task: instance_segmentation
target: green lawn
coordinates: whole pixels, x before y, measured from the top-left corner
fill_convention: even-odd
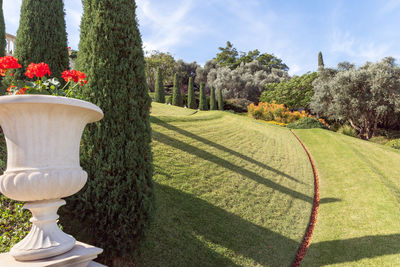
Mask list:
[[[153,103],[152,114],[153,144],[155,175],[157,215],[141,256],[134,263],[139,266],[290,266],[294,258],[306,229],[310,214],[313,194],[313,176],[311,166],[303,149],[291,133],[285,128],[258,122],[248,118],[218,111],[198,112],[194,110],[173,107],[163,104]]]
[[[384,146],[335,133],[318,129],[312,130],[294,130],[308,148],[316,164],[320,177],[320,192],[321,202],[316,226],[309,250],[302,265],[304,266],[400,266],[400,152]]]

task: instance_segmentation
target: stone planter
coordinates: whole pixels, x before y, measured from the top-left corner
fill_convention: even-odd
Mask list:
[[[87,174],[80,166],[79,157],[80,139],[86,124],[100,120],[103,116],[101,109],[95,105],[85,101],[65,97],[38,95],[23,95],[19,96],[0,96],[0,123],[6,139],[7,149],[7,169],[0,178],[0,192],[9,198],[20,201],[26,201],[24,207],[32,212],[32,229],[28,235],[11,249],[10,254],[18,261],[31,261],[59,255],[72,249],[76,242],[73,237],[62,232],[57,225],[57,209],[66,203],[62,198],[75,194],[86,184]]]

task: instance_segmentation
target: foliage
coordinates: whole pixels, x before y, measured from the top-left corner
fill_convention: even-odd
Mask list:
[[[6,48],[4,47],[6,47],[5,26],[3,10],[3,0],[0,0],[0,47]],[[5,56],[5,49],[0,49],[0,57]]]
[[[394,58],[386,58],[377,63],[367,63],[357,69],[351,68],[341,71],[333,71],[325,69],[313,83],[315,92],[310,105],[312,111],[331,120],[343,121],[348,121],[353,128],[357,130],[362,138],[368,139],[375,135],[377,131],[379,123],[382,123],[387,118],[398,117],[400,110],[400,76],[400,68],[394,62]]]
[[[204,85],[202,82],[200,85],[199,103],[199,109],[202,110],[207,110],[208,108],[206,95]]]
[[[395,139],[391,140],[384,145],[397,149],[400,149],[400,139],[398,138],[399,139]]]
[[[247,113],[247,108],[251,103],[252,102],[246,99],[237,98],[233,98],[231,99],[226,99],[225,103],[224,104],[224,109],[233,111],[236,113]]]
[[[88,75],[88,85],[77,91],[84,99],[97,105],[104,111],[104,117],[101,121],[88,125],[82,137],[81,156],[81,165],[89,173],[87,183],[83,190],[69,198],[65,214],[72,214],[70,219],[62,216],[66,232],[84,232],[87,237],[79,240],[104,248],[102,259],[108,263],[121,257],[131,257],[141,246],[154,215],[154,200],[152,156],[150,145],[151,139],[151,130],[149,120],[149,114],[151,103],[146,82],[144,57],[142,49],[142,42],[136,18],[136,3],[130,0],[84,0],[77,66]],[[79,229],[72,222],[72,218],[79,220]]]
[[[193,82],[193,78],[191,77],[189,77],[188,86],[188,99],[187,104],[188,102],[188,108],[195,109],[196,107],[196,100],[194,91]]]
[[[65,21],[64,5],[62,0],[45,0],[41,1],[31,0],[24,0],[22,3],[19,24],[15,42],[16,48],[14,56],[19,59],[20,63],[24,69],[31,63],[46,62],[52,71],[52,75],[61,80],[61,74],[65,69],[69,69],[69,58],[67,44],[67,37]],[[25,76],[22,70],[16,70],[15,79],[20,80]]]
[[[157,69],[160,68],[162,72],[163,76],[162,84],[169,83],[167,84],[172,84],[173,80],[173,76],[175,71],[175,61],[174,57],[170,54],[157,51],[149,52],[145,58],[146,65],[145,63],[145,70],[147,83],[151,91],[154,91],[156,82],[157,74]]]
[[[347,124],[346,124],[342,126],[338,129],[338,131],[337,132],[342,134],[354,137],[357,137],[358,135],[358,133],[354,128]]]
[[[224,97],[227,98],[244,98],[254,102],[258,101],[259,96],[264,89],[267,83],[280,82],[287,80],[289,77],[286,71],[275,69],[270,70],[266,67],[256,60],[249,63],[242,63],[240,66],[233,70],[228,67],[219,67],[213,60],[205,64],[204,71],[207,75],[207,86],[221,89]]]
[[[217,95],[218,109],[220,110],[224,110],[224,103],[222,94],[222,90],[220,89],[217,90]]]
[[[216,100],[215,95],[215,90],[212,86],[210,89],[210,110],[217,110]]]
[[[172,99],[172,105],[178,106],[182,106],[183,104],[183,100],[181,91],[179,81],[178,76],[176,73],[174,76],[173,90]]]
[[[304,117],[287,125],[288,128],[297,129],[307,129],[316,128],[329,129],[326,125],[317,119],[312,117]]]
[[[309,114],[308,114],[303,110],[302,112],[296,111],[292,112],[286,107],[282,104],[278,104],[275,102],[270,103],[266,102],[259,102],[257,106],[252,102],[248,107],[248,115],[253,118],[268,121],[274,121],[287,124],[298,120],[307,117],[313,117]],[[327,126],[326,122],[322,119],[315,119],[318,121]],[[308,120],[305,120],[304,123],[312,123]]]
[[[324,63],[323,58],[321,50],[318,54],[318,71],[322,71],[324,68]]]
[[[180,59],[181,60],[176,61],[175,66],[175,70],[178,75],[178,76],[180,79],[180,84],[188,84],[189,82],[189,78],[193,78],[193,80],[196,76],[196,71],[199,66],[196,62],[188,63],[187,63]]]
[[[155,87],[155,101],[161,103],[165,103],[165,95],[163,83],[162,81],[163,81],[161,68],[158,68],[157,71],[157,77]]]
[[[311,98],[314,93],[312,83],[318,76],[318,72],[312,72],[314,73],[309,73],[299,76],[294,77],[287,81],[283,81],[279,83],[270,83],[266,85],[266,90],[262,92],[259,101],[264,102],[271,102],[275,101],[284,105],[291,109],[297,109],[304,108],[308,109]]]
[[[288,66],[282,62],[282,60],[276,57],[272,54],[265,53],[261,54],[261,52],[257,49],[246,53],[244,52],[238,52],[231,42],[227,41],[226,47],[219,47],[219,53],[217,53],[216,60],[217,64],[222,67],[227,67],[231,69],[234,69],[238,67],[242,64],[250,63],[256,59],[261,65],[265,67],[269,70],[275,69],[279,69],[284,71],[288,71]]]

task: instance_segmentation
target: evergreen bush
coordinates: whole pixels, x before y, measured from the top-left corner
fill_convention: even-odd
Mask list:
[[[155,89],[155,102],[164,103],[165,103],[165,94],[164,90],[163,81],[161,70],[160,68],[157,68],[156,80]]]
[[[199,105],[199,109],[202,110],[206,110],[208,109],[207,102],[207,98],[205,92],[204,85],[202,82],[200,85],[200,90]]]
[[[218,108],[220,110],[224,110],[224,105],[223,101],[222,90],[220,89],[219,88],[217,92]]]
[[[287,125],[288,128],[297,129],[304,129],[317,128],[328,129],[328,127],[318,120],[318,119],[310,117],[304,117],[300,119]]]
[[[217,108],[215,96],[215,91],[213,87],[211,87],[210,92],[210,110],[217,110]]]
[[[174,76],[173,88],[172,101],[172,105],[178,106],[182,106],[183,105],[183,101],[181,92],[179,82],[178,76],[176,73]]]
[[[193,78],[191,77],[189,77],[188,88],[188,108],[195,109],[196,107],[196,100],[194,91],[193,82]]]
[[[49,65],[52,77],[56,77],[62,82],[61,74],[65,69],[69,69],[69,59],[67,43],[67,37],[65,21],[64,5],[62,0],[24,0],[22,2],[19,25],[15,42],[16,46],[14,57],[15,56],[23,67],[15,71],[14,79],[24,79],[24,71],[31,62],[36,63],[44,62]]]
[[[385,145],[396,149],[400,149],[400,139],[394,139],[390,141],[385,144]]]
[[[104,113],[104,118],[97,123],[88,125],[82,137],[81,162],[83,169],[87,171],[89,176],[86,185],[83,190],[69,198],[69,203],[65,208],[67,213],[80,220],[79,230],[67,217],[64,221],[66,232],[84,232],[88,240],[82,240],[105,249],[100,256],[106,264],[126,256],[131,257],[134,252],[138,252],[154,215],[154,195],[152,157],[150,145],[151,139],[151,131],[149,117],[151,102],[146,81],[142,42],[137,23],[135,0],[84,0],[77,68],[86,73],[89,82],[77,92],[83,99],[100,106]]]
[[[350,136],[355,137],[359,136],[358,135],[358,132],[352,127],[351,126],[346,124],[346,125],[341,126],[338,130],[339,133]]]

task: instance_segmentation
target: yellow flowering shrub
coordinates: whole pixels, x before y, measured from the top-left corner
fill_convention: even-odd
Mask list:
[[[302,112],[296,111],[291,111],[286,107],[282,104],[277,104],[274,100],[272,103],[264,102],[259,102],[258,105],[254,105],[254,102],[247,106],[249,116],[259,120],[270,121],[274,121],[281,124],[288,124],[298,120],[305,117],[314,117],[303,110]],[[327,126],[328,125],[323,119],[318,120]]]

